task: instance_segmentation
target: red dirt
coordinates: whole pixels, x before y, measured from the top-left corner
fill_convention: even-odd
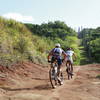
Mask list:
[[[75,72],[73,79],[69,80],[68,81],[66,76],[65,69],[63,66],[64,74],[64,85],[60,86],[59,85],[56,89],[52,89],[50,84],[48,75],[49,67],[45,66],[43,66],[27,62],[23,62],[15,65],[9,68],[4,67],[0,66],[0,100],[100,100],[100,79],[96,78],[97,75],[100,75],[100,66],[99,64],[95,64],[80,66],[74,67],[74,74]]]

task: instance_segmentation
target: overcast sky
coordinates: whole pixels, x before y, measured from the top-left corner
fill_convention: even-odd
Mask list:
[[[58,20],[63,21],[69,26],[73,28],[76,28],[80,26],[91,28],[95,28],[100,26],[100,0],[0,0],[0,16],[3,16],[7,18],[11,18],[16,20],[18,21],[30,23],[36,24],[40,24],[45,22],[46,24],[49,21],[53,21]]]

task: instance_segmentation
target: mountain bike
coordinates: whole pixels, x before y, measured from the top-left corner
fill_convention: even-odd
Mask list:
[[[67,66],[66,70],[68,78],[69,81],[73,76],[72,72],[73,70],[71,67],[71,61],[69,59],[66,63],[66,68]]]
[[[58,64],[56,59],[52,64],[51,62],[51,66],[49,72],[49,77],[52,88],[57,88],[55,87],[59,84],[60,85],[62,85],[63,81],[63,73],[61,71],[58,78]]]

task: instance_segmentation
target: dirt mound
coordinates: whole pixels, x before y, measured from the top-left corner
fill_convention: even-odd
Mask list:
[[[10,67],[6,67],[0,66],[0,86],[4,85],[8,85],[7,86],[12,84],[13,85],[17,85],[19,81],[22,82],[24,81],[25,83],[25,80],[29,79],[29,80],[33,79],[37,80],[41,80],[45,79],[43,80],[47,79],[48,69],[48,67],[46,66],[42,66],[38,64],[34,64],[29,62],[22,62],[24,63],[19,63]]]

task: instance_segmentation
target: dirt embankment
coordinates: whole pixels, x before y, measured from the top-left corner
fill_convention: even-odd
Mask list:
[[[11,67],[12,68],[7,68],[0,66],[0,100],[100,100],[100,80],[99,78],[95,78],[99,75],[100,75],[100,65],[98,64],[80,66],[74,67],[74,76],[72,80],[68,80],[65,71],[64,67],[64,85],[60,86],[59,85],[56,89],[52,89],[49,80],[48,73],[49,67],[45,67],[40,65],[33,64],[28,62],[24,62],[24,63],[17,64]]]

